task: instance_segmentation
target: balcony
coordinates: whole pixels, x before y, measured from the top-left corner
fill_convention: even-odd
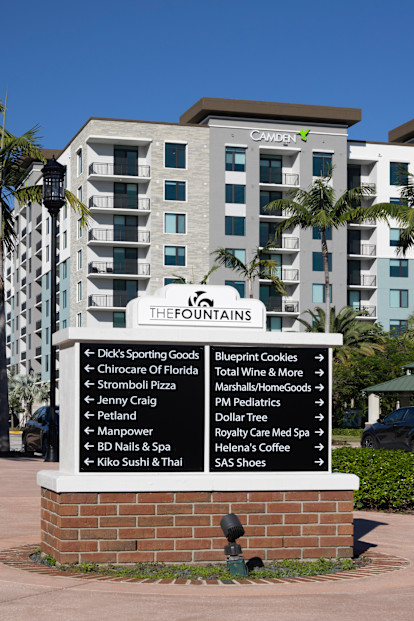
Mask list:
[[[9,335],[11,334],[7,335],[6,340],[6,342],[7,344],[11,342],[11,335]]]
[[[363,198],[368,198],[372,197],[376,195],[376,185],[375,183],[367,182],[362,182],[361,185],[362,188],[371,190],[370,191],[370,194],[368,194]]]
[[[40,213],[36,219],[36,227],[41,223],[42,219],[42,213],[41,215]]]
[[[25,300],[23,303],[22,301],[21,310],[22,312],[26,310],[27,304]]]
[[[120,292],[112,295],[100,294],[94,294],[89,296],[88,301],[88,306],[94,308],[101,308],[105,309],[114,308],[124,308],[129,300],[126,293]]]
[[[26,286],[27,279],[25,276],[21,281],[21,286],[22,288]]]
[[[24,238],[26,235],[27,231],[26,227],[24,227],[21,232],[21,238]]]
[[[299,282],[299,269],[284,269],[279,267],[275,267],[277,268],[272,269],[270,273],[272,276],[276,277],[283,282]],[[260,279],[264,280],[268,280],[269,271],[264,268],[260,270]]]
[[[275,174],[275,171],[269,170],[268,173],[264,171],[261,171],[260,176],[260,184],[272,185],[283,186],[299,186],[299,174],[293,173],[279,173]]]
[[[26,261],[27,255],[27,254],[25,251],[21,256],[21,264],[22,264]]]
[[[277,253],[281,251],[289,251],[294,252],[299,251],[299,238],[295,237],[287,236],[283,236],[275,240],[273,237],[269,237],[269,239],[264,238],[260,239],[260,247],[263,248],[266,243],[274,241],[275,245],[267,250],[269,252],[273,252]]]
[[[41,346],[37,347],[36,348],[35,353],[35,357],[37,358],[41,357],[42,350]]]
[[[138,276],[145,277],[149,277],[150,273],[150,264],[146,263],[140,263],[135,260],[129,260],[127,259],[123,261],[93,261],[88,264],[88,273],[91,275],[112,275],[117,274]]]
[[[10,321],[11,319],[11,312],[8,312],[6,317],[6,321]]]
[[[41,304],[42,298],[42,294],[38,294],[35,299],[35,303],[36,305]]]
[[[35,251],[36,255],[39,251],[41,251],[42,244],[42,240],[41,240],[37,242],[35,247]]]
[[[90,242],[98,244],[102,242],[105,243],[128,242],[146,245],[150,243],[150,232],[145,230],[140,230],[132,226],[125,226],[125,227],[94,229],[89,230],[88,237]]]
[[[277,313],[290,313],[299,314],[299,302],[287,299],[281,298],[283,299],[277,298],[267,300],[265,303],[266,309],[268,312]]]
[[[37,331],[41,330],[42,325],[42,321],[41,320],[37,320],[39,321],[36,321],[35,327],[35,331]]]
[[[21,352],[21,361],[25,361],[26,359],[26,352],[24,351],[25,352]]]
[[[121,177],[133,177],[137,180],[140,179],[149,180],[150,176],[150,166],[145,165],[141,166],[134,164],[125,162],[115,163],[104,163],[96,162],[89,165],[89,177],[108,177],[112,176]]]
[[[353,273],[348,278],[348,286],[363,287],[367,287],[368,288],[372,287],[376,287],[376,275],[369,275],[357,273]]]
[[[119,210],[118,213],[125,211],[129,213],[133,210],[147,214],[150,210],[150,198],[140,198],[132,196],[117,194],[115,195],[95,195],[90,198],[89,203],[90,209],[96,211]]]
[[[6,273],[7,277],[11,275],[11,267],[9,267],[8,266],[7,271]]]
[[[21,328],[21,336],[25,336],[26,334],[26,328],[25,326]]]
[[[42,269],[40,266],[39,268],[37,268],[35,273],[35,277],[37,280],[40,276],[41,278]]]
[[[360,304],[353,304],[352,307],[355,311],[360,312],[360,311],[364,313],[364,316],[359,317],[359,319],[370,318],[376,317],[376,306],[366,305],[362,303]]]
[[[348,255],[368,257],[375,258],[376,254],[376,245],[368,244],[351,244],[348,248]]]

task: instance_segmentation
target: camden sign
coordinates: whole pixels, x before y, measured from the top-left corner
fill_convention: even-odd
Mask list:
[[[183,326],[182,325],[202,327],[245,328],[266,329],[266,321],[265,308],[261,301],[253,299],[242,299],[235,288],[228,286],[179,285],[171,284],[158,289],[154,295],[140,298],[131,301],[127,307],[127,324],[130,328],[145,325]]]
[[[267,142],[284,143],[297,143],[297,133],[291,133],[277,132],[271,131],[253,130],[250,134],[251,139],[256,142],[263,141]]]

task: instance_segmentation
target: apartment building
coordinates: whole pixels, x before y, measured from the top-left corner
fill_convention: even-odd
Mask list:
[[[363,203],[399,202],[399,187],[404,171],[414,172],[414,120],[390,132],[388,143],[351,141],[347,130],[361,119],[360,109],[203,98],[182,115],[178,124],[90,118],[59,155],[58,160],[67,167],[66,186],[90,207],[92,215],[88,229],[81,229],[79,217],[66,207],[61,210],[59,228],[59,326],[125,326],[125,305],[136,296],[154,292],[159,287],[174,281],[177,275],[198,283],[213,263],[212,251],[224,246],[245,262],[273,236],[284,216],[283,212],[266,213],[263,206],[297,188],[307,189],[316,178],[332,170],[332,183],[338,197],[348,187],[370,185],[372,193]],[[379,321],[385,329],[403,330],[414,307],[414,296],[409,277],[414,255],[410,250],[405,257],[398,254],[399,226],[372,222],[329,231],[328,239],[332,300],[337,309],[347,304],[366,311],[363,321]],[[50,290],[50,222],[45,208],[37,204],[16,209],[17,247],[5,261],[8,359],[20,372],[41,371],[44,379],[48,377]],[[266,277],[254,282],[254,295],[265,303],[268,313],[268,330],[303,330],[298,318],[304,311],[324,303],[324,281],[319,230],[287,230],[269,255],[278,263],[277,273],[286,286],[287,297],[278,296]],[[245,282],[227,267],[212,273],[209,283],[233,285],[243,297],[248,294]],[[41,163],[31,162],[24,183],[41,183]]]

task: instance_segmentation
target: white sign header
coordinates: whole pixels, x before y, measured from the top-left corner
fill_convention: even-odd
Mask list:
[[[184,285],[170,284],[157,290],[153,296],[145,296],[132,300],[127,306],[127,315],[126,324],[128,328],[132,328],[144,325],[187,326],[209,327],[266,329],[266,310],[264,305],[260,300],[252,299],[242,299],[235,288],[228,286],[198,285]]]
[[[297,143],[297,134],[293,133],[270,132],[266,132],[261,130],[253,130],[250,134],[251,139],[254,141],[260,141],[280,143]]]

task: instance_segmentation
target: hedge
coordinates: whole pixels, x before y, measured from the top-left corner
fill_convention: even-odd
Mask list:
[[[371,449],[366,448],[340,448],[333,451],[332,458],[332,472],[352,473],[360,477],[360,489],[354,493],[354,505],[356,509],[368,509],[402,511],[414,509],[414,453],[400,450]]]

